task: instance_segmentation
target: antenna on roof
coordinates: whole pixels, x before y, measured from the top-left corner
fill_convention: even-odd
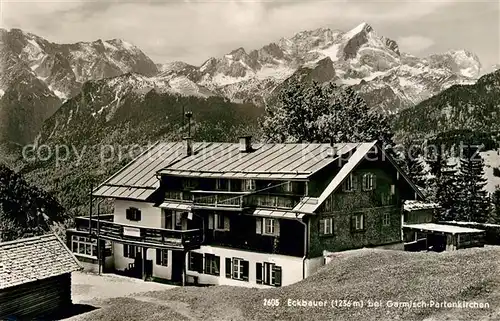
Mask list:
[[[187,111],[186,113],[185,111],[185,116],[188,120],[188,136],[191,137],[191,119],[193,115],[192,111]]]

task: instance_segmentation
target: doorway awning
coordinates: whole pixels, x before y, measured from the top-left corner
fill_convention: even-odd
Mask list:
[[[295,212],[278,210],[273,210],[257,209],[251,214],[254,216],[264,217],[268,217],[282,219],[302,219],[303,215],[305,214]]]
[[[182,210],[187,211],[191,210],[191,204],[181,203],[167,202],[165,202],[158,206],[161,208],[175,210]]]

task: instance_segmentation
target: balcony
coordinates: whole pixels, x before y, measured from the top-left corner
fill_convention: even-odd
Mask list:
[[[192,191],[193,195],[193,206],[201,208],[224,208],[241,209],[249,205],[246,201],[245,193],[241,192],[228,192],[196,191]]]
[[[100,236],[100,238],[130,244],[135,244],[146,247],[154,247],[175,250],[190,250],[199,248],[202,238],[202,231],[198,229],[188,230],[175,230],[158,228],[154,228],[118,223],[111,221],[109,215],[100,215],[99,222],[96,218],[82,217],[75,217],[76,229],[79,231],[86,231],[90,232],[90,225],[92,228],[92,232]]]
[[[165,194],[165,200],[171,201],[182,202],[191,202],[192,200],[192,195],[190,192],[182,191],[166,191]]]
[[[301,196],[293,195],[284,195],[262,194],[253,195],[249,196],[250,200],[249,201],[253,206],[258,207],[264,208],[283,209],[293,209],[300,201]]]

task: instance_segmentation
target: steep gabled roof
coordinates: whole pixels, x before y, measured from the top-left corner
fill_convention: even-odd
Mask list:
[[[374,142],[361,144],[356,149],[347,161],[347,163],[342,166],[339,171],[318,198],[310,197],[303,198],[293,210],[294,212],[307,213],[314,213],[323,203],[329,196],[337,190],[348,176],[362,161],[375,146],[377,146],[377,142],[375,140]],[[418,188],[408,177],[404,172],[397,164],[390,155],[384,152],[383,148],[379,147],[379,149],[401,175],[423,200],[424,196]]]
[[[81,266],[76,258],[61,240],[53,234],[34,237],[0,243],[0,289],[3,289],[68,273],[75,271],[80,270]]]

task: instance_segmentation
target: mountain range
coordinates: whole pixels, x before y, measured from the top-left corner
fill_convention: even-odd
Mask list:
[[[282,86],[291,81],[333,81],[342,85],[351,86],[359,92],[373,110],[393,114],[412,106],[456,84],[474,84],[481,72],[481,64],[476,55],[464,50],[456,50],[421,58],[401,52],[395,41],[379,35],[370,25],[364,23],[346,32],[324,28],[300,32],[289,38],[283,38],[259,49],[248,52],[241,47],[219,58],[210,58],[199,67],[182,62],[162,64],[155,63],[138,48],[127,42],[118,39],[70,44],[55,44],[33,34],[16,29],[6,30],[0,29],[0,71],[0,140],[24,144],[33,140],[39,132],[44,121],[50,117],[64,104],[78,105],[71,100],[86,98],[87,109],[98,115],[104,112],[106,121],[111,121],[115,111],[129,99],[142,102],[151,90],[159,93],[178,94],[180,100],[187,96],[207,97],[218,96],[236,103],[250,103],[260,106],[270,103]],[[86,93],[80,95],[85,86]]]

